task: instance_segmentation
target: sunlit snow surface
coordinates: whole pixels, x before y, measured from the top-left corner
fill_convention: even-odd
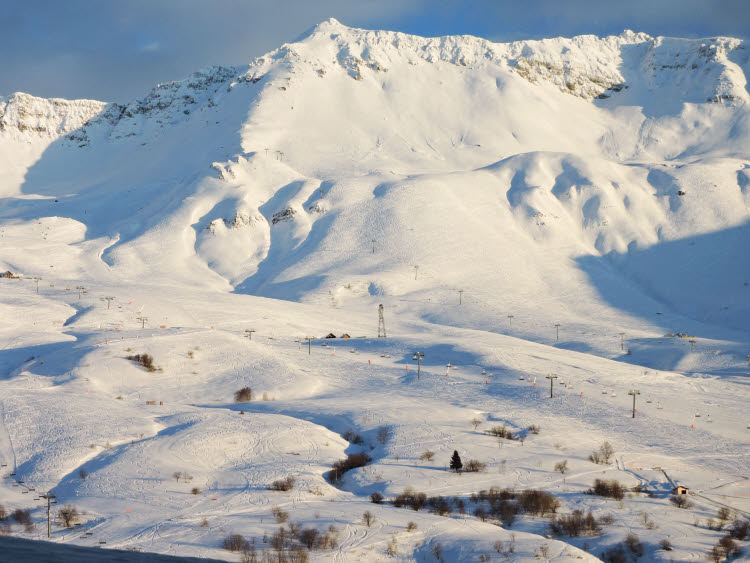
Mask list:
[[[220,546],[230,532],[255,539],[260,552],[279,526],[270,511],[278,505],[304,527],[338,528],[338,548],[311,552],[318,560],[367,561],[386,559],[389,544],[400,560],[432,559],[439,543],[445,560],[474,560],[515,538],[514,561],[532,560],[547,548],[547,560],[593,559],[633,531],[644,541],[647,560],[699,560],[723,534],[704,525],[723,504],[750,513],[748,377],[750,346],[750,172],[749,51],[739,39],[678,40],[635,34],[494,44],[473,37],[425,38],[352,29],[328,20],[301,38],[241,68],[215,67],[158,88],[126,107],[90,101],[43,100],[20,93],[0,100],[0,270],[24,274],[25,280],[0,278],[0,501],[7,509],[32,508],[33,532],[13,524],[14,536],[46,539],[46,505],[33,494],[48,490],[86,514],[75,531],[52,524],[54,542],[239,560]],[[546,518],[521,516],[510,527],[466,515],[443,516],[368,502],[375,491],[390,499],[408,486],[431,495],[464,497],[491,486],[548,490],[559,498],[563,515],[577,508],[615,519],[597,536],[551,538]],[[656,493],[629,495],[621,502],[585,494],[596,478],[615,479]],[[334,486],[326,478],[332,462],[364,450],[374,461]],[[457,474],[446,471],[453,450],[488,464],[485,472]],[[673,507],[666,475],[695,491],[689,511]],[[612,464],[595,466],[586,457],[606,439],[616,448]],[[526,439],[500,442],[483,432],[502,423]],[[159,369],[151,374],[125,356],[150,353]],[[267,485],[292,474],[297,481],[290,492],[270,492]],[[388,339],[377,339],[379,303],[384,305]],[[250,385],[254,401],[234,404],[234,392]],[[363,436],[361,446],[343,439],[349,429]],[[640,390],[635,420],[628,390]],[[353,337],[320,345],[327,333]],[[676,547],[672,552],[657,550],[664,537]],[[561,460],[569,460],[565,475],[552,471]],[[420,378],[412,356],[424,352]],[[381,426],[391,429],[384,445],[377,438]],[[370,528],[361,519],[366,509],[375,516]]]

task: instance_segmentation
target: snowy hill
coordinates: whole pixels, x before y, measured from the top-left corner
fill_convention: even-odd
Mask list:
[[[389,538],[398,535],[406,560],[432,553],[439,534],[448,558],[469,558],[490,547],[499,528],[471,517],[453,519],[420,513],[420,535],[400,535],[411,516],[389,506],[378,509],[376,532],[357,523],[373,491],[393,496],[407,486],[466,498],[491,485],[549,489],[567,499],[563,510],[598,507],[584,493],[599,469],[585,460],[593,446],[608,438],[623,452],[608,470],[632,484],[650,484],[663,496],[630,504],[613,531],[587,543],[611,547],[641,510],[669,511],[666,485],[648,471],[659,465],[705,491],[714,477],[736,486],[733,508],[747,511],[745,406],[750,309],[750,89],[750,49],[733,38],[674,39],[629,32],[610,37],[585,36],[499,44],[472,37],[421,38],[392,32],[351,29],[329,19],[292,42],[242,67],[211,67],[155,88],[130,104],[42,99],[18,92],[0,101],[0,270],[42,278],[39,284],[0,278],[0,306],[9,323],[0,329],[0,456],[25,479],[87,509],[90,527],[111,544],[181,555],[221,557],[218,535],[242,529],[258,538],[273,533],[268,512],[277,500],[264,486],[293,472],[297,492],[285,500],[304,521],[337,522],[346,535],[338,555],[353,560],[384,556]],[[364,434],[376,460],[337,488],[323,478],[331,463],[360,447],[341,437],[351,428]],[[475,415],[486,427],[502,422],[522,432],[541,419],[545,434],[498,455],[497,441],[467,428]],[[358,340],[332,351],[293,342],[305,336],[375,336],[379,303],[387,307],[388,340]],[[485,458],[495,475],[444,475],[445,456],[462,447],[462,454]],[[694,557],[714,540],[711,531],[696,532],[677,516],[664,517],[671,534],[696,536],[672,557]],[[518,529],[519,558],[532,557],[548,531],[540,520],[526,517]],[[547,542],[555,558],[585,557],[582,541],[560,538]],[[568,382],[549,404],[535,384],[552,372]],[[245,384],[275,400],[233,405],[230,397]],[[627,389],[635,383],[648,398],[635,422],[629,417]],[[124,357],[147,351],[164,371],[150,375]],[[427,379],[406,370],[416,349],[425,350]],[[168,480],[175,470],[191,472],[202,494]],[[566,480],[548,469],[565,451],[574,470]],[[22,502],[9,479],[0,488],[0,502]],[[443,458],[431,466],[418,457],[431,447]],[[381,424],[394,430],[387,445],[374,439]],[[708,409],[714,417],[710,427],[691,417]],[[444,377],[449,361],[465,370]],[[250,327],[258,332],[251,344],[241,338]],[[658,559],[655,531],[648,556]],[[58,529],[55,541],[73,541]]]

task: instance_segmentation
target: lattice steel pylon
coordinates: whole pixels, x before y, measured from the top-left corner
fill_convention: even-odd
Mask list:
[[[384,308],[382,304],[380,304],[378,310],[379,319],[378,330],[378,338],[386,338],[386,332],[383,312]]]

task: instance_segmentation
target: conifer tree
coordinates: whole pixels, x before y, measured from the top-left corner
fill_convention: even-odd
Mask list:
[[[454,450],[450,463],[450,469],[455,470],[453,471],[459,472],[463,466],[461,459],[457,451]]]

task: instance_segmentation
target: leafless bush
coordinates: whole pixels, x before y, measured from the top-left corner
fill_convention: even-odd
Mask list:
[[[289,517],[289,513],[285,511],[279,507],[273,507],[271,511],[278,524],[279,523],[283,523],[287,521]]]
[[[6,510],[4,506],[0,504],[0,521],[4,520],[7,516],[7,514]]]
[[[423,461],[429,461],[433,460],[435,454],[436,453],[430,450],[427,450],[420,455],[420,460]]]
[[[486,468],[486,464],[480,461],[474,459],[470,459],[472,460],[467,461],[463,468],[463,471],[468,472],[483,472]]]
[[[430,511],[431,512],[440,516],[445,516],[451,513],[452,509],[452,504],[450,499],[442,496],[436,496],[434,497],[429,497],[427,501],[427,505]]]
[[[425,493],[418,493],[408,486],[401,494],[396,496],[393,501],[394,506],[398,508],[403,507],[409,507],[416,511],[422,510],[427,500]]]
[[[377,439],[379,443],[384,445],[390,439],[391,433],[391,429],[386,426],[381,426],[378,430],[377,435]]]
[[[283,492],[292,490],[295,482],[295,478],[290,475],[283,479],[280,479],[273,482],[268,486],[268,490]]]
[[[407,528],[406,528],[408,532],[412,532],[418,529],[418,527],[416,523],[412,521],[411,521],[407,523]]]
[[[564,460],[555,464],[554,469],[554,471],[559,472],[563,474],[567,471],[568,465],[568,464],[567,460]]]
[[[728,535],[732,538],[741,541],[746,539],[750,533],[750,523],[746,520],[741,521],[736,519],[732,524],[728,531]]]
[[[365,443],[362,437],[352,429],[349,429],[341,436],[346,440],[351,443],[358,445]]]
[[[248,402],[252,400],[253,396],[251,388],[247,386],[239,390],[234,393],[234,401],[238,403],[243,402]]]
[[[191,494],[195,495],[199,495],[201,492],[201,490],[197,487],[193,487],[191,490]]]
[[[371,460],[370,456],[365,453],[359,453],[355,454],[349,454],[346,459],[334,462],[330,475],[331,482],[338,483],[343,475],[348,471],[357,468],[365,466]]]
[[[685,509],[692,508],[694,505],[692,501],[685,495],[672,495],[669,500],[678,508]]]
[[[659,548],[665,551],[672,551],[673,547],[669,539],[665,538],[659,542]]]
[[[514,436],[511,430],[504,425],[500,426],[495,426],[486,431],[489,435],[505,439],[512,440]]]
[[[374,520],[374,517],[370,511],[365,511],[363,514],[363,521],[365,525],[369,528]]]
[[[386,554],[391,557],[395,557],[398,553],[398,546],[396,537],[392,536],[389,542],[386,547]]]
[[[646,512],[645,511],[641,513],[641,518],[644,525],[647,529],[652,530],[656,528],[657,526],[654,520],[651,519],[650,515]]]
[[[156,367],[154,365],[154,360],[152,356],[144,353],[145,354],[139,354],[127,356],[126,359],[130,360],[141,365],[143,367],[149,372],[153,372],[156,371]]]
[[[382,494],[378,492],[375,492],[370,495],[370,499],[372,503],[377,504],[382,504],[384,498]]]
[[[326,532],[320,535],[318,540],[317,545],[320,549],[336,549],[338,546],[338,530],[331,524],[326,531]]]
[[[442,554],[442,545],[440,542],[436,542],[432,547],[431,551],[433,555],[436,559],[437,560],[441,562],[443,561]]]
[[[209,527],[209,523],[208,519],[204,518],[201,522],[201,528],[205,528]]]
[[[597,464],[605,464],[609,463],[611,458],[614,454],[614,450],[611,444],[605,441],[599,448],[600,449],[594,451],[589,455],[588,459],[593,462]]]
[[[615,480],[610,481],[598,479],[596,479],[594,483],[594,487],[588,490],[587,493],[590,494],[608,498],[613,498],[617,500],[623,500],[626,488],[619,482]]]
[[[643,545],[638,536],[631,532],[627,535],[625,540],[622,542],[625,546],[636,558],[641,557],[644,553],[644,549]]]
[[[79,522],[80,518],[77,509],[74,505],[70,504],[65,504],[58,512],[58,518],[64,527],[69,528],[73,527],[75,523]]]
[[[599,533],[601,527],[590,511],[586,514],[581,510],[574,510],[572,514],[553,518],[550,524],[550,529],[553,534],[575,537],[582,535],[593,535]]]
[[[717,546],[719,549],[725,556],[727,558],[733,557],[740,554],[741,550],[739,544],[732,538],[728,534],[718,541]]]
[[[188,350],[187,355],[188,358],[190,359],[194,359],[194,351],[192,350]]]
[[[18,508],[11,513],[11,518],[17,523],[25,526],[32,523],[31,514],[29,510],[25,510]]]
[[[83,480],[85,480],[86,479],[88,475],[87,471],[83,468],[82,467],[79,471],[79,477]]]
[[[540,431],[540,426],[536,425],[530,425],[528,428],[528,429],[531,434],[538,435]]]
[[[475,509],[473,515],[478,518],[483,522],[488,518],[488,514],[486,510],[482,507],[480,506]]]
[[[482,421],[476,417],[471,421],[471,423],[474,427],[475,432],[477,428],[480,424],[481,426]]]
[[[222,542],[222,548],[229,551],[234,552],[238,552],[246,550],[249,550],[250,546],[249,542],[240,534],[231,534],[224,538]]]
[[[525,490],[518,494],[517,499],[524,512],[531,514],[543,516],[548,513],[555,513],[560,504],[558,500],[551,494],[545,491],[537,490]]]
[[[313,528],[307,528],[301,530],[298,537],[300,542],[311,551],[316,546],[319,539],[320,533],[317,529]]]
[[[615,546],[605,551],[601,555],[601,559],[606,563],[628,563],[629,558],[622,543]]]

